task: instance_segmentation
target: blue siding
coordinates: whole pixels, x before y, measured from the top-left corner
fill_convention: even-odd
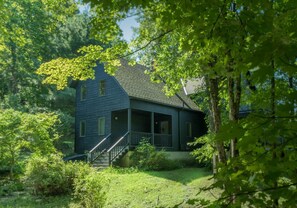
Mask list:
[[[193,149],[193,148],[188,146],[187,143],[190,142],[194,141],[194,138],[201,136],[207,133],[207,127],[204,118],[205,115],[201,112],[193,112],[186,110],[181,110],[180,113],[180,149],[182,150],[186,150]],[[192,127],[192,137],[188,137],[187,127],[187,123],[191,123]]]
[[[114,78],[105,73],[102,64],[95,68],[95,80],[80,81],[77,85],[76,89],[76,123],[75,127],[76,133],[76,153],[82,153],[90,149],[100,141],[104,136],[98,136],[98,117],[105,117],[105,126],[106,124],[105,132],[107,136],[111,131],[111,111],[126,109],[129,107],[129,97]],[[82,119],[86,121],[86,137],[79,137],[79,123]],[[99,80],[106,80],[106,92],[104,96],[99,96]],[[87,90],[86,99],[82,101],[80,99],[80,94],[81,84],[85,82]]]

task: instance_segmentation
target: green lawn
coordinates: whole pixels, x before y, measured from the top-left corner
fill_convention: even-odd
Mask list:
[[[107,198],[106,207],[114,207],[118,208],[125,207],[172,207],[180,203],[182,208],[188,206],[182,203],[187,199],[197,197],[196,195],[201,187],[211,184],[213,180],[210,180],[210,172],[204,169],[198,168],[184,168],[171,171],[147,171],[143,172],[139,171],[131,171],[131,169],[123,169],[119,170],[115,169],[108,169],[104,171],[105,174],[109,180],[109,189],[107,193]],[[0,198],[0,207],[38,207],[42,208],[53,207],[67,207],[71,202],[71,197],[69,196],[45,198],[39,198],[33,197],[27,194],[23,194],[18,196],[18,195]],[[213,199],[212,193],[206,192],[199,194],[199,198],[209,199]]]
[[[210,176],[210,172],[204,169],[192,168],[186,168],[172,171],[161,171],[139,172],[126,174],[112,173],[108,174],[110,179],[110,188],[107,197],[106,207],[172,207],[183,202],[187,199],[195,197],[201,187],[211,184]],[[203,193],[198,197],[212,199],[211,193]],[[185,205],[181,206],[185,208]]]
[[[37,197],[32,196],[27,193],[22,193],[18,194],[14,194],[13,196],[4,197],[0,197],[0,207],[3,208],[65,208],[70,206],[68,206],[71,202],[71,196],[65,196],[47,197],[43,198]]]

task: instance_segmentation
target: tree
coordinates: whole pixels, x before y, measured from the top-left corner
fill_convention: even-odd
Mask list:
[[[6,11],[4,15],[6,20],[1,22],[1,27],[5,32],[1,35],[0,44],[1,51],[0,56],[0,73],[1,87],[0,96],[2,101],[2,106],[7,107],[12,107],[22,110],[30,111],[33,108],[37,108],[43,105],[44,95],[48,93],[48,89],[40,84],[39,79],[33,71],[38,67],[42,61],[48,60],[53,57],[48,55],[52,53],[51,52],[49,41],[56,28],[64,19],[66,14],[73,14],[76,8],[75,4],[68,0],[62,1],[58,4],[58,2],[44,0],[40,1],[21,0],[16,2],[9,0],[4,0],[2,5],[4,7],[2,11]]]
[[[10,0],[3,0],[0,4],[1,9],[0,14],[1,19],[0,28],[1,35],[0,42],[0,109],[12,109],[24,112],[32,113],[47,112],[55,112],[63,123],[56,126],[62,138],[56,142],[56,146],[61,150],[64,142],[73,141],[74,135],[74,89],[68,89],[63,92],[59,92],[52,86],[47,85],[42,85],[42,77],[36,74],[35,71],[43,62],[59,57],[77,57],[76,50],[85,45],[97,43],[89,38],[89,23],[90,19],[87,14],[82,14],[78,13],[77,3],[71,0],[56,1],[46,0],[37,1],[29,0],[12,1]]]
[[[1,152],[0,156],[1,166],[8,166],[10,170],[10,175],[12,179],[14,174],[14,169],[16,166],[21,164],[21,157],[27,156],[29,152],[33,152],[38,155],[46,155],[55,152],[54,143],[52,143],[60,137],[54,129],[55,124],[59,121],[57,115],[41,113],[43,114],[31,114],[23,113],[10,109],[8,110],[0,110],[0,148]]]
[[[213,128],[215,135],[214,141],[219,158],[217,180],[211,188],[219,187],[224,190],[218,203],[225,205],[240,206],[244,204],[255,206],[292,206],[296,203],[294,198],[296,182],[296,169],[293,164],[296,157],[296,112],[295,108],[296,86],[296,51],[297,35],[295,31],[297,3],[292,0],[283,0],[258,2],[234,1],[189,1],[124,1],[115,0],[111,2],[103,0],[99,1],[84,1],[90,2],[94,12],[101,15],[93,19],[94,28],[98,28],[100,32],[94,30],[93,34],[96,38],[109,46],[108,48],[90,46],[80,49],[82,55],[75,59],[58,59],[43,65],[39,69],[39,73],[47,75],[46,82],[57,84],[60,89],[67,85],[67,77],[78,79],[92,78],[94,73],[91,69],[98,60],[105,63],[107,69],[111,75],[119,64],[119,59],[124,57],[129,58],[133,54],[142,50],[150,54],[145,56],[147,65],[154,68],[152,73],[153,78],[161,77],[166,83],[165,90],[169,96],[181,87],[180,79],[205,77],[208,87]],[[133,43],[129,45],[121,39],[121,32],[116,22],[134,14],[138,14],[140,24],[138,35]],[[252,112],[246,119],[239,120],[239,106],[248,106]],[[227,158],[225,146],[231,142],[232,146],[232,153],[233,157]],[[229,119],[222,119],[221,108],[229,110]],[[244,86],[242,79],[248,80]],[[59,76],[62,72],[65,76]]]

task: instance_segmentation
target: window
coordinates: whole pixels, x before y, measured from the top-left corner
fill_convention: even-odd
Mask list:
[[[80,121],[80,137],[85,137],[86,135],[86,121]]]
[[[86,99],[86,95],[87,91],[86,85],[84,82],[81,86],[80,91],[81,100],[85,100]]]
[[[192,137],[192,123],[190,122],[188,122],[186,123],[187,127],[187,135],[188,137]]]
[[[106,88],[106,84],[105,80],[100,80],[99,83],[99,96],[104,96],[105,94]]]
[[[170,115],[155,113],[154,114],[154,133],[159,134],[166,134],[171,135],[172,133],[172,116]]]
[[[98,120],[98,135],[105,135],[105,117],[99,117]]]
[[[169,134],[169,121],[162,121],[160,122],[161,130],[161,134]]]

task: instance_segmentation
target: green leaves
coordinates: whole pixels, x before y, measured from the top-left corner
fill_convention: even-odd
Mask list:
[[[92,68],[98,60],[105,65],[105,69],[112,75],[118,67],[120,58],[130,58],[134,51],[140,62],[150,68],[150,73],[153,81],[162,81],[166,82],[164,90],[170,96],[181,89],[181,80],[202,77],[220,82],[212,89],[216,89],[219,96],[215,96],[217,105],[210,109],[212,117],[217,116],[217,127],[222,126],[216,135],[209,135],[197,140],[199,144],[208,143],[193,153],[202,160],[209,158],[213,150],[213,144],[222,144],[219,151],[225,151],[229,147],[230,140],[237,141],[236,146],[239,153],[236,157],[229,157],[225,165],[219,164],[218,172],[216,176],[217,182],[213,184],[214,188],[223,188],[222,198],[212,205],[269,207],[275,205],[276,201],[282,205],[290,207],[295,204],[291,196],[297,193],[294,188],[284,190],[279,187],[284,179],[294,184],[296,180],[296,169],[294,164],[296,157],[296,83],[296,59],[297,37],[296,28],[297,18],[296,14],[297,2],[292,0],[280,1],[250,2],[239,0],[235,1],[161,1],[155,2],[134,0],[130,1],[116,0],[104,0],[100,1],[90,1],[93,8],[92,35],[103,43],[105,47],[90,46],[83,48],[79,57],[71,59],[57,59],[41,66],[37,72],[46,76],[45,82],[57,85],[60,90],[66,86],[69,78],[85,80],[94,76]],[[121,40],[121,32],[116,23],[125,18],[132,10],[138,12],[140,25],[138,29],[136,38],[129,45]],[[238,104],[250,114],[247,118],[237,119],[233,112],[239,109],[233,107]],[[211,98],[209,91],[206,91],[206,96]],[[236,77],[243,80],[236,83]],[[215,100],[209,99],[210,105]],[[222,116],[217,114],[222,110]]]
[[[69,34],[64,34],[67,32],[59,30],[61,26],[68,26],[68,20],[75,15],[75,11],[78,6],[71,0],[54,1],[42,0],[44,1],[26,0],[15,1],[9,0],[3,0],[1,3],[1,21],[0,26],[1,30],[0,47],[0,93],[1,105],[5,108],[12,108],[27,112],[44,111],[44,107],[50,104],[48,95],[52,89],[41,85],[41,78],[34,73],[41,63],[63,53],[63,57],[70,56],[70,52],[65,50],[62,53],[62,48],[67,48],[61,43],[56,43],[63,38],[59,36],[67,35],[70,38],[77,37],[80,30],[78,27],[75,35]],[[69,44],[73,47],[71,40],[65,40],[64,44]],[[76,38],[75,42],[80,43]]]
[[[53,142],[59,138],[59,136],[54,129],[54,125],[58,122],[57,116],[53,114],[48,114],[44,113],[40,114],[28,114],[17,111],[10,109],[6,110],[0,110],[0,161],[0,165],[5,166],[9,166],[11,171],[11,177],[13,174],[13,169],[16,165],[20,163],[20,157],[25,155],[29,153],[28,150],[37,154],[47,155],[47,154],[55,152],[55,150]]]

